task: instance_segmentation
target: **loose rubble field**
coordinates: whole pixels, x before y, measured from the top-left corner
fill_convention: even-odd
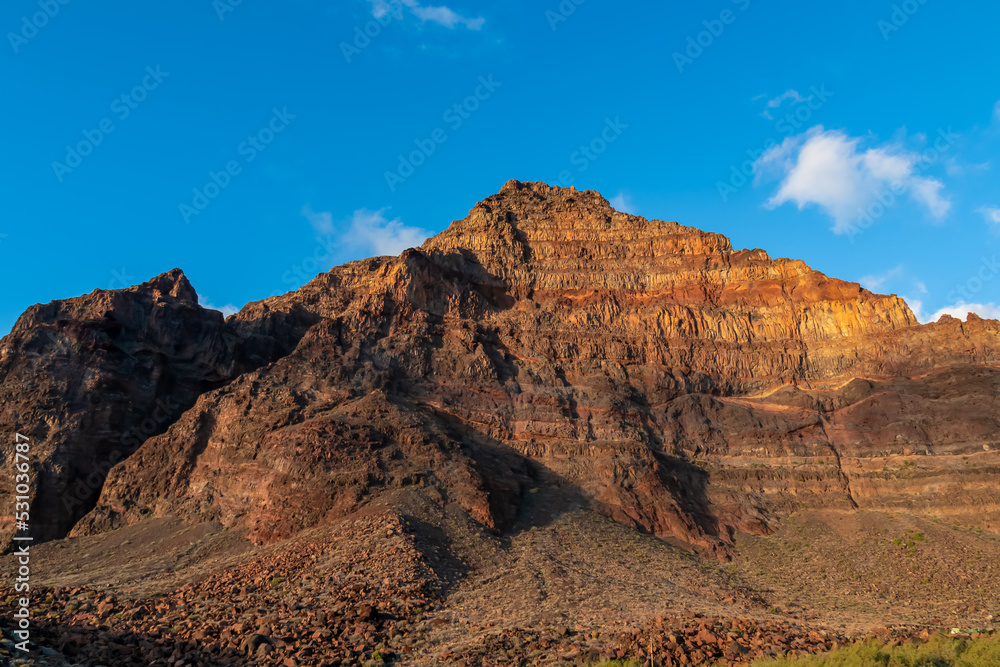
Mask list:
[[[75,665],[284,665],[598,665],[610,660],[646,660],[652,654],[655,665],[745,665],[761,658],[793,657],[825,652],[876,636],[881,643],[928,636],[949,628],[921,624],[876,626],[865,614],[848,630],[849,611],[832,611],[825,624],[821,608],[776,608],[773,591],[760,596],[734,576],[738,566],[704,559],[568,504],[563,512],[531,516],[534,529],[524,526],[505,538],[496,538],[455,513],[416,503],[410,515],[380,508],[271,547],[256,547],[217,525],[188,526],[178,521],[156,521],[97,537],[75,538],[37,547],[34,566],[44,586],[33,588],[33,651],[26,660],[13,651],[9,624],[13,599],[0,600],[5,636],[0,655],[14,664]],[[775,562],[772,577],[780,582],[785,564]],[[781,548],[787,535],[782,532],[768,548]],[[150,533],[160,536],[155,548],[149,549]]]

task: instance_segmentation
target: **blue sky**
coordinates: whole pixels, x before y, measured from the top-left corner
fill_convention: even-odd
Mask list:
[[[598,190],[628,211],[726,233],[737,247],[762,247],[775,257],[799,257],[820,271],[905,297],[925,320],[946,309],[1000,315],[1000,270],[994,261],[1000,230],[1000,53],[994,45],[1000,5],[937,1],[821,3],[745,0],[692,3],[573,1],[478,3],[455,1],[292,0],[282,4],[229,0],[96,5],[75,0],[10,0],[0,11],[0,85],[4,97],[0,202],[0,333],[30,304],[140,282],[176,266],[183,268],[205,302],[221,309],[288,291],[335,264],[375,254],[394,254],[441,230],[512,177]]]

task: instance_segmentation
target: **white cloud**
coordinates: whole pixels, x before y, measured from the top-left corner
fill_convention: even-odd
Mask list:
[[[302,213],[309,221],[316,233],[321,236],[328,236],[334,233],[334,227],[331,213],[327,212],[316,213],[307,205],[302,209]]]
[[[929,321],[923,310],[923,304],[922,300],[905,298],[904,300],[910,308],[919,323],[926,323]]]
[[[399,255],[403,250],[419,246],[430,236],[430,232],[419,228],[407,226],[398,218],[390,220],[385,217],[386,208],[376,211],[361,209],[355,212],[352,217],[349,232],[349,241],[363,248],[367,247],[379,255]]]
[[[404,250],[421,245],[431,234],[426,230],[405,225],[399,218],[389,219],[385,216],[386,208],[375,211],[364,209],[356,210],[348,220],[341,224],[334,224],[332,214],[328,212],[315,213],[307,205],[302,212],[309,221],[319,237],[334,237],[338,243],[346,249],[369,256],[398,255]]]
[[[835,231],[846,229],[850,221],[869,194],[857,148],[858,142],[838,133],[817,132],[806,141],[799,150],[796,159],[786,153],[792,146],[788,140],[774,150],[783,151],[781,156],[785,165],[785,178],[778,191],[769,201],[770,206],[775,207],[790,201],[796,202],[800,210],[807,204],[817,204],[836,220]],[[772,159],[766,154],[762,158],[766,162]]]
[[[446,6],[436,7],[422,7],[418,6],[413,8],[413,13],[424,22],[430,21],[451,29],[460,24],[464,25],[467,29],[475,31],[481,30],[486,20],[482,17],[472,18],[467,18],[460,15]]]
[[[1000,207],[988,207],[984,206],[977,210],[977,212],[982,214],[988,222],[1000,224]]]
[[[900,265],[880,275],[868,275],[859,279],[859,283],[865,288],[871,291],[876,292],[884,285],[891,280],[900,276],[904,273],[904,267]]]
[[[884,149],[880,148],[867,151],[861,156],[863,164],[875,178],[886,181],[900,181],[908,177],[912,169],[912,162],[908,158],[891,153]]]
[[[636,215],[633,203],[630,197],[622,192],[620,192],[608,202],[615,210],[633,215]]]
[[[369,0],[372,5],[372,13],[374,17],[378,19],[390,14],[398,20],[402,18],[402,4],[397,1],[383,0]]]
[[[952,203],[942,193],[943,183],[933,178],[916,175],[919,168],[925,163],[919,154],[904,150],[898,143],[863,149],[861,138],[850,137],[843,132],[817,126],[796,137],[789,138],[758,158],[756,183],[775,174],[781,181],[778,191],[768,200],[768,207],[776,207],[789,202],[795,203],[800,210],[809,205],[820,206],[834,221],[833,232],[840,234],[852,231],[864,211],[881,197],[892,204],[903,192],[925,207],[934,218],[943,218],[949,211]]]
[[[782,143],[766,151],[755,163],[755,186],[764,181],[782,177],[793,165],[791,158],[795,151],[799,149],[803,142],[805,135],[786,138]]]
[[[974,313],[980,317],[986,319],[996,319],[1000,320],[1000,305],[993,303],[980,304],[976,303],[966,303],[960,302],[954,305],[947,306],[939,310],[929,317],[928,322],[935,322],[942,316],[946,314],[961,320],[965,321],[968,313]]]
[[[951,208],[951,201],[941,193],[944,187],[943,183],[937,179],[920,177],[912,177],[910,180],[911,196],[926,207],[932,216],[940,220],[946,217]]]
[[[372,4],[372,13],[377,18],[381,18],[390,13],[397,19],[402,18],[402,6],[406,7],[423,23],[430,22],[438,24],[449,29],[453,29],[460,24],[470,30],[477,31],[481,30],[486,21],[483,17],[468,18],[446,6],[422,6],[418,0],[369,0]]]
[[[772,99],[768,99],[765,110],[761,115],[769,120],[774,120],[773,116],[770,111],[772,109],[780,108],[786,100],[791,100],[795,103],[806,102],[809,98],[804,98],[795,89],[789,89],[782,94]],[[766,95],[761,95],[753,99],[756,100],[766,98]]]
[[[198,295],[199,301],[199,305],[206,310],[211,310],[220,311],[226,319],[231,315],[239,312],[240,308],[230,303],[220,307],[212,304],[200,295]]]

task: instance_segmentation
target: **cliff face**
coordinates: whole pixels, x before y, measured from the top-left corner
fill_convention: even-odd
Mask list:
[[[163,432],[187,410],[202,393],[265,361],[259,356],[265,346],[254,340],[242,340],[224,322],[221,313],[200,309],[195,291],[180,271],[176,269],[139,286],[116,291],[96,291],[89,295],[29,308],[0,343],[0,422],[8,433],[16,431],[31,438],[31,535],[41,541],[63,536],[95,505],[109,469],[132,454],[149,437]],[[1,539],[5,543],[13,531],[13,488],[0,487]],[[5,467],[14,461],[12,437],[0,449]]]
[[[417,489],[501,532],[512,523],[524,492],[542,483],[575,486],[612,519],[724,554],[734,529],[766,534],[784,514],[802,506],[895,507],[954,515],[973,511],[996,518],[1000,505],[999,424],[994,414],[1000,323],[974,319],[920,326],[905,303],[814,272],[799,260],[771,259],[761,250],[734,251],[726,238],[670,222],[652,221],[614,211],[599,194],[512,181],[419,249],[336,267],[293,293],[249,305],[223,325],[234,343],[207,356],[217,361],[235,359],[176,421],[111,471],[97,507],[75,529],[93,533],[155,513],[210,517],[247,529],[258,541],[271,541],[374,500],[389,502],[402,491]],[[24,322],[3,346],[25,350],[24,337],[39,327]],[[89,388],[77,388],[51,404],[95,395]],[[246,350],[271,363],[253,370]],[[115,434],[123,429],[109,416],[102,429]],[[88,356],[76,368],[95,365]]]

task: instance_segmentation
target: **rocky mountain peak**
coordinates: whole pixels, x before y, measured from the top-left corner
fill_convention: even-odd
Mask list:
[[[729,240],[723,236],[660,220],[651,220],[615,210],[600,193],[553,186],[538,182],[522,182],[513,180],[506,183],[499,192],[478,203],[463,220],[456,221],[444,232],[426,242],[423,247],[430,250],[471,250],[483,264],[507,265],[512,261],[527,264],[550,264],[573,259],[610,260],[623,259],[648,259],[671,255],[725,254],[733,251]]]
[[[713,263],[723,265],[732,250],[731,242],[723,235],[706,232],[670,221],[652,220],[615,210],[600,193],[529,182],[509,181],[499,192],[478,203],[463,220],[456,221],[447,230],[424,243],[422,251],[441,255],[457,254],[474,259],[492,275],[507,282],[516,293],[556,289],[647,290],[682,282],[707,282],[704,276],[683,270],[685,266]]]
[[[150,291],[154,300],[165,295],[169,296],[198,305],[198,296],[195,290],[181,269],[175,268],[167,272],[161,274],[140,285],[130,288],[131,291]]]

